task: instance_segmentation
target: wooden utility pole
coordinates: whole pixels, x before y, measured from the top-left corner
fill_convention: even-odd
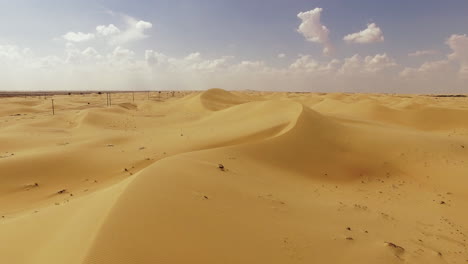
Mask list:
[[[52,104],[52,110],[54,116],[55,114],[54,103],[54,99],[51,100]]]

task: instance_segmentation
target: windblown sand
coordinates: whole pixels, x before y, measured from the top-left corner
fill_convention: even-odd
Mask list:
[[[106,107],[106,94],[64,95],[53,96],[56,113],[52,115],[50,98],[0,98],[0,264],[109,263],[198,263],[202,264],[247,263],[468,263],[468,98],[355,94],[313,94],[230,92],[214,88],[205,92],[152,94],[136,93],[134,103],[131,93],[112,94],[112,107]]]

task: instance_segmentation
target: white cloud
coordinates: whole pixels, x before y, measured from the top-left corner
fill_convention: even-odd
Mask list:
[[[450,60],[455,60],[459,61],[463,63],[468,63],[468,36],[466,35],[459,35],[453,34],[446,42],[446,44],[451,48],[453,52],[448,56]]]
[[[464,34],[465,35],[459,35],[453,34],[445,43],[451,48],[453,52],[447,56],[451,60],[459,63],[459,70],[458,72],[461,78],[468,78],[468,36]]]
[[[123,44],[140,40],[147,38],[149,36],[144,32],[152,27],[152,23],[141,20],[136,20],[134,17],[124,16],[125,21],[127,26],[124,30],[117,34],[111,37],[110,42],[113,45],[123,45]]]
[[[323,91],[388,92],[442,92],[450,86],[450,91],[461,91],[464,84],[464,78],[468,76],[468,59],[466,51],[466,35],[453,35],[446,42],[453,50],[446,60],[429,61],[416,68],[402,68],[391,57],[384,53],[370,56],[353,55],[342,60],[328,59],[321,56],[317,59],[310,55],[299,55],[289,66],[272,66],[261,60],[236,59],[232,56],[220,56],[207,58],[199,52],[193,52],[186,56],[174,57],[152,50],[145,50],[144,59],[136,52],[118,45],[109,50],[101,45],[89,46],[84,49],[79,44],[67,42],[64,55],[37,57],[31,50],[12,45],[0,46],[0,70],[3,74],[0,80],[0,86],[15,90],[34,89],[106,89],[147,89],[157,87],[168,89],[202,89],[212,87],[220,87],[228,89],[308,90]],[[118,33],[105,39],[113,38]]]
[[[339,71],[340,73],[345,74],[368,73],[374,73],[381,72],[387,69],[392,67],[397,66],[396,62],[386,54],[378,54],[374,56],[367,56],[364,58],[357,54],[351,57],[345,59],[343,64]]]
[[[297,30],[298,32],[304,36],[307,41],[323,44],[324,45],[323,54],[330,54],[332,51],[332,46],[329,40],[329,31],[327,27],[322,24],[320,19],[323,8],[316,8],[306,12],[301,12],[296,16],[302,20],[302,21]]]
[[[373,57],[371,56],[366,56],[364,60],[364,64],[367,71],[371,72],[375,72],[382,71],[388,68],[393,67],[397,65],[396,62],[385,53],[383,54],[378,54]]]
[[[49,70],[55,73],[55,69],[64,65],[64,60],[61,58],[57,56],[51,55],[52,56],[48,56],[40,58],[37,59],[37,68],[44,70]]]
[[[184,58],[184,61],[191,62],[199,61],[201,58],[201,54],[199,52],[196,52],[192,53],[188,55]]]
[[[340,64],[340,60],[334,59],[328,62],[320,62],[314,59],[309,55],[300,55],[298,59],[289,65],[289,70],[293,73],[307,73],[316,75],[331,74],[335,74]]]
[[[89,59],[101,59],[102,57],[97,50],[92,47],[89,47],[87,48],[81,52],[83,56]]]
[[[157,52],[153,50],[146,50],[145,53],[145,60],[150,67],[158,66],[160,67],[168,64],[168,57],[165,55],[161,53]]]
[[[92,33],[73,32],[68,32],[62,36],[65,40],[75,42],[83,42],[88,41],[94,39],[95,35]]]
[[[433,80],[440,78],[452,78],[456,76],[453,76],[455,72],[452,64],[447,60],[441,60],[437,61],[432,61],[423,63],[420,67],[415,68],[407,67],[400,72],[400,76],[404,78],[410,79]]]
[[[434,61],[426,61],[418,67],[406,67],[400,72],[400,76],[404,78],[426,80],[433,80],[446,81],[460,77],[463,79],[468,77],[468,35],[461,35],[453,34],[447,39],[446,44],[452,49],[452,53],[448,54],[447,59]],[[428,52],[415,52],[414,55],[419,54],[424,55]]]
[[[109,36],[113,35],[118,34],[121,32],[119,28],[112,24],[107,25],[109,26],[101,25],[97,26],[96,29],[96,30],[98,34],[106,37]]]
[[[64,58],[51,56],[42,58],[23,58],[18,60],[28,62],[23,64],[32,69],[32,65],[36,66],[31,74],[44,75],[40,78],[48,78],[47,82],[38,81],[35,87],[62,87],[66,84],[69,89],[99,88],[126,89],[160,86],[168,88],[195,88],[220,87],[233,89],[238,88],[246,89],[250,88],[275,90],[284,88],[300,90],[310,86],[310,82],[321,89],[337,89],[341,83],[345,83],[362,78],[378,78],[387,66],[395,65],[393,61],[384,54],[373,56],[361,57],[357,55],[347,59],[343,62],[337,60],[321,61],[315,60],[311,55],[301,55],[287,67],[275,68],[268,65],[263,61],[242,60],[237,62],[233,56],[224,56],[212,58],[205,58],[200,52],[194,52],[180,58],[168,56],[153,50],[145,50],[145,60],[139,60],[137,54],[133,51],[117,45],[110,53],[102,55],[93,47],[81,49],[71,43],[67,43]],[[15,46],[9,54],[22,54],[20,49]],[[56,81],[55,85],[52,76],[60,76],[63,82]],[[22,68],[23,74],[29,71],[26,67],[21,66],[16,69]],[[342,69],[346,69],[346,75],[341,74]],[[3,48],[1,54],[5,53]]]
[[[397,66],[396,62],[386,54],[377,54],[373,56],[369,56],[363,57],[357,54],[347,58],[342,62],[336,59],[324,62],[321,62],[314,59],[309,55],[300,55],[298,59],[289,66],[289,70],[293,72],[304,72],[316,74],[333,74],[333,76],[343,75],[356,76],[363,74],[369,75],[384,72],[388,69]]]
[[[68,41],[73,42],[82,42],[89,41],[94,39],[98,36],[105,38],[110,45],[114,46],[118,46],[123,45],[127,43],[136,41],[144,39],[149,36],[145,32],[153,27],[152,23],[145,21],[136,19],[132,17],[125,15],[120,15],[125,22],[125,28],[121,29],[113,24],[105,25],[99,25],[95,27],[96,33],[70,32],[63,35],[62,38]]]
[[[152,23],[140,20],[141,21],[138,21],[135,25],[136,28],[140,30],[143,30],[152,28]]]
[[[19,47],[12,45],[0,45],[0,62],[4,60],[17,60],[22,58],[27,54],[31,51],[29,49],[25,49],[21,50]]]
[[[286,57],[286,54],[282,53],[281,53],[276,56],[281,59],[282,59]]]
[[[135,54],[134,52],[128,49],[123,48],[119,46],[117,46],[109,57],[110,58],[117,61],[125,61],[133,59],[133,58]]]
[[[226,69],[233,65],[229,62],[235,57],[231,56],[223,56],[219,58],[213,59],[206,59],[202,57],[201,53],[197,52],[192,53],[180,59],[176,58],[172,58],[161,53],[156,52],[152,50],[145,50],[145,58],[146,62],[150,67],[155,68],[161,71],[182,72],[195,72],[200,73],[205,72],[210,72],[210,73]]]
[[[76,47],[71,43],[67,43],[65,51],[66,57],[64,61],[62,62],[64,63],[72,65],[81,65],[85,64],[90,65],[95,64],[98,60],[102,59],[102,57],[96,49],[92,47],[87,47],[86,49],[82,50],[81,50]],[[57,59],[56,61],[54,57],[54,61],[57,62]]]
[[[408,56],[412,57],[416,57],[430,55],[434,55],[438,53],[436,50],[418,50],[414,52],[408,54]]]
[[[419,67],[412,68],[408,67],[405,68],[400,72],[399,77],[402,81],[407,83],[408,88],[418,87],[422,91],[426,91],[432,93],[444,93],[465,92],[465,86],[459,73],[456,65],[448,60],[440,60],[436,61],[429,61],[424,63]]]
[[[215,59],[209,60],[203,60],[197,63],[192,66],[192,69],[199,70],[207,72],[214,72],[227,69],[230,65],[230,61],[235,57],[231,56],[223,56],[223,57]]]
[[[309,55],[302,55],[288,67],[291,69],[297,69],[308,70],[312,70],[316,69],[319,65],[320,64]]]
[[[343,40],[348,43],[358,43],[363,44],[370,43],[383,42],[384,38],[383,34],[381,30],[375,23],[367,24],[367,28],[359,32],[350,34],[345,36]]]
[[[405,78],[432,80],[454,79],[458,77],[464,78],[468,78],[468,36],[453,34],[447,39],[446,44],[452,49],[452,53],[449,53],[446,60],[430,61],[424,62],[421,66],[413,68],[407,67],[399,74]]]
[[[233,69],[236,71],[252,73],[259,73],[264,72],[269,70],[264,61],[251,61],[245,60],[233,66]]]

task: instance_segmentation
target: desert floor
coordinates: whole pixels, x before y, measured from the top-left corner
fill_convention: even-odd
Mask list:
[[[418,95],[406,95],[230,92],[218,89],[203,92],[167,93],[135,93],[134,103],[131,93],[112,94],[112,106],[106,107],[106,94],[54,95],[55,115],[51,112],[51,97],[0,98],[0,263],[14,264],[155,263],[396,263],[468,263],[468,98],[443,98]]]

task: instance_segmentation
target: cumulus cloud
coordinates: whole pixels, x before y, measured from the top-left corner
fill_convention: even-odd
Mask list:
[[[117,34],[118,34],[121,32],[119,28],[112,24],[107,25],[109,26],[104,25],[100,25],[96,27],[97,34],[107,37],[107,36],[111,36]]]
[[[95,35],[92,33],[74,32],[68,32],[62,36],[65,40],[75,42],[83,42],[91,40],[95,38]]]
[[[298,59],[293,62],[289,67],[291,69],[311,70],[315,70],[319,65],[319,62],[313,59],[312,56],[308,55],[300,55]]]
[[[343,38],[344,41],[348,43],[356,43],[365,44],[370,43],[383,42],[384,40],[383,32],[382,31],[375,23],[367,24],[367,28],[359,32],[354,33],[347,35]]]
[[[261,60],[251,60],[229,56],[205,57],[201,52],[195,52],[179,57],[170,56],[155,50],[147,50],[142,54],[119,45],[110,49],[99,45],[83,48],[81,44],[70,42],[66,44],[64,55],[37,57],[31,50],[12,45],[0,45],[0,70],[3,74],[0,80],[0,86],[15,90],[36,89],[123,89],[147,89],[157,87],[164,89],[202,89],[212,87],[220,87],[228,89],[306,90],[321,91],[391,92],[421,92],[442,91],[448,87],[453,91],[465,85],[462,78],[468,74],[467,58],[465,51],[466,35],[453,35],[446,41],[452,51],[445,60],[427,62],[416,68],[404,68],[385,53],[362,56],[358,54],[341,59],[328,59],[322,56],[317,58],[309,54],[298,55],[288,66],[273,66]],[[144,55],[144,59],[139,56]]]
[[[197,52],[192,53],[182,58],[174,58],[152,50],[145,50],[145,58],[147,65],[160,71],[181,72],[213,73],[221,70],[225,70],[233,64],[229,63],[235,58],[232,56],[223,56],[219,58],[211,59],[207,59],[202,56],[201,53]]]
[[[441,80],[451,79],[459,77],[463,79],[468,78],[468,35],[460,35],[454,34],[449,37],[445,43],[451,48],[452,52],[447,55],[447,60],[427,61],[418,67],[407,67],[400,72],[400,76],[405,78],[418,79],[433,80],[437,79]]]
[[[455,60],[459,61],[463,63],[468,63],[468,36],[466,35],[459,35],[453,34],[446,42],[446,44],[451,48],[453,52],[448,56],[450,60]]]
[[[103,38],[112,46],[120,46],[130,42],[141,40],[149,37],[146,32],[153,27],[152,23],[145,21],[136,19],[132,17],[123,14],[120,15],[123,19],[125,23],[123,30],[113,24],[105,25],[98,25],[95,29],[95,33],[69,32],[63,35],[62,38],[70,42],[83,42],[92,40],[96,38],[96,36]]]
[[[316,8],[309,11],[304,12],[300,12],[297,16],[302,21],[297,30],[297,31],[304,36],[307,41],[323,44],[324,45],[323,54],[330,54],[333,49],[329,39],[329,29],[321,23],[321,12],[324,10],[321,8]]]
[[[102,57],[96,49],[92,47],[88,47],[83,50],[81,50],[73,44],[71,43],[67,43],[65,51],[66,56],[64,60],[63,59],[63,63],[71,65],[95,64],[98,60],[102,59]],[[59,61],[55,60],[55,64]]]
[[[351,57],[345,59],[343,64],[339,71],[340,73],[345,74],[368,73],[374,73],[381,72],[387,69],[392,67],[397,66],[395,60],[391,58],[386,54],[377,54],[374,56],[367,56],[363,58],[360,55],[356,54]]]
[[[346,75],[346,76],[350,77],[369,76],[386,72],[386,70],[397,66],[397,63],[385,53],[383,54],[377,54],[373,56],[369,56],[363,57],[357,54],[356,54],[341,61],[337,59],[333,59],[325,62],[316,60],[310,55],[300,55],[294,62],[290,64],[288,70],[292,73],[297,73],[299,72],[311,74],[315,76],[324,76],[326,75],[331,78],[341,78]]]
[[[149,29],[153,27],[152,23],[145,21],[136,19],[128,16],[123,16],[126,23],[126,29],[117,34],[111,37],[110,42],[112,45],[122,45],[126,43],[132,42],[144,39],[149,36],[145,33]]]
[[[373,56],[366,56],[364,60],[364,64],[366,69],[371,72],[376,72],[384,70],[388,68],[393,67],[397,65],[394,59],[390,58],[386,53],[382,54],[378,54],[372,57]]]
[[[112,53],[107,56],[108,58],[108,62],[112,67],[125,68],[129,70],[133,70],[134,67],[136,62],[135,57],[135,53],[134,51],[117,46],[112,52]]]
[[[328,62],[320,62],[314,59],[309,55],[300,55],[299,58],[289,65],[289,70],[293,73],[307,73],[316,75],[331,74],[336,72],[340,64],[340,60],[334,59]]]
[[[134,54],[134,52],[128,49],[123,48],[119,46],[115,48],[112,54],[113,57],[119,59],[126,59],[132,57]]]
[[[151,67],[155,67],[156,66],[160,67],[168,64],[168,56],[153,50],[146,50],[145,53],[145,60],[147,64]]]
[[[136,22],[135,27],[140,30],[143,30],[152,28],[152,23],[140,20],[141,21]]]
[[[425,78],[429,78],[434,77],[434,74],[443,74],[446,76],[448,76],[444,74],[446,74],[453,70],[452,66],[448,60],[438,60],[440,61],[435,61],[427,62],[423,63],[420,67],[415,68],[407,67],[399,73],[403,77],[412,78],[416,78],[420,77]]]
[[[459,75],[463,78],[468,78],[468,37],[466,34],[462,35],[453,34],[445,43],[451,48],[453,52],[447,56],[451,60],[459,63],[460,68],[459,69]]]
[[[232,69],[239,72],[256,73],[262,73],[270,70],[270,69],[266,64],[264,61],[258,61],[260,60],[254,61],[244,60],[239,63],[232,66]]]
[[[84,50],[83,50],[82,54],[87,57],[92,58],[99,58],[100,55],[99,54],[96,49],[92,48],[94,47],[89,47]]]
[[[9,87],[20,89],[31,86],[35,89],[61,89],[65,86],[69,89],[147,89],[153,87],[164,87],[168,89],[201,89],[211,87],[222,87],[228,89],[265,89],[274,90],[278,89],[307,90],[312,82],[318,90],[337,89],[341,86],[340,82],[345,83],[362,78],[373,78],[380,75],[384,68],[393,65],[393,61],[384,54],[373,56],[361,57],[357,55],[342,61],[336,59],[323,61],[316,60],[310,55],[300,55],[296,60],[286,67],[275,68],[260,60],[237,60],[232,56],[223,56],[212,58],[206,58],[199,52],[194,52],[182,57],[172,57],[154,50],[145,50],[144,59],[139,59],[136,52],[121,46],[116,47],[106,54],[101,54],[95,47],[79,48],[76,44],[67,43],[64,57],[51,56],[43,57],[33,57],[30,52],[15,46],[11,47],[0,47],[0,58],[9,57],[21,63],[16,64],[8,63],[4,68],[0,62],[0,67],[11,80]],[[31,82],[21,84],[14,80],[26,74]],[[347,69],[348,76],[340,73],[341,69]],[[0,83],[4,84],[8,82],[3,79]]]
[[[436,61],[431,61],[425,62],[419,67],[407,67],[402,70],[399,75],[400,79],[408,84],[408,88],[416,87],[423,91],[426,91],[432,93],[457,93],[459,92],[466,93],[466,88],[461,75],[459,71],[459,67],[450,61],[448,60],[438,60]]]
[[[413,57],[417,57],[430,55],[434,55],[438,53],[436,50],[418,50],[414,52],[408,54],[408,56]]]
[[[17,46],[13,45],[0,45],[0,62],[10,60],[8,61],[13,61],[21,59],[26,56],[32,52],[28,49],[21,49]]]

